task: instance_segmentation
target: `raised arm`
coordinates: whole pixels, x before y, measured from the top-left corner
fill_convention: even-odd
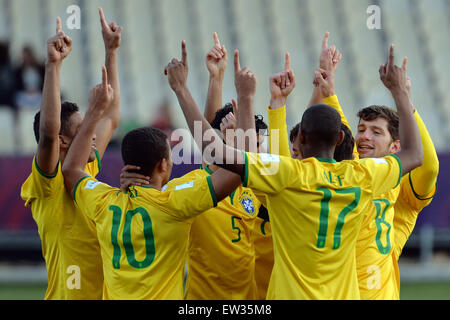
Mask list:
[[[164,74],[168,76],[169,85],[176,95],[192,135],[196,138],[196,142],[204,155],[207,147],[211,148],[211,140],[215,142],[211,154],[214,158],[206,159],[209,163],[214,163],[241,176],[245,174],[245,160],[243,154],[239,151],[224,144],[222,140],[212,128],[209,123],[202,115],[187,86],[188,68],[187,51],[185,41],[182,41],[182,58],[180,62],[175,58],[165,67]],[[254,93],[255,87],[251,85],[247,85],[239,88],[238,97],[241,92],[241,101],[246,100],[243,89],[244,88]],[[199,138],[196,128],[200,129],[201,135]],[[205,139],[206,135],[212,139]],[[247,76],[251,79],[251,74]]]
[[[399,117],[399,128],[400,140],[402,143],[402,150],[396,155],[400,158],[402,165],[402,175],[403,175],[420,166],[423,161],[423,149],[417,124],[413,114],[413,108],[410,102],[408,91],[406,85],[406,58],[401,68],[394,64],[394,46],[390,45],[389,52],[388,61],[386,65],[381,65],[379,71],[381,80],[386,87],[391,93],[396,104]]]
[[[58,16],[57,21],[56,35],[48,40],[47,45],[47,59],[45,67],[45,72],[41,106],[40,110],[39,137],[38,147],[36,155],[37,165],[42,172],[48,175],[52,175],[56,173],[60,155],[59,146],[59,135],[61,127],[60,117],[61,113],[60,70],[63,60],[68,56],[72,49],[72,40],[62,32],[62,25],[61,20]]]
[[[284,71],[271,76],[269,80],[270,90],[271,96],[270,105],[268,109],[269,127],[269,153],[279,154],[285,156],[290,156],[289,139],[287,134],[286,115],[286,105],[288,97],[295,87],[295,76],[290,65],[290,53],[285,53],[285,62]],[[278,139],[274,139],[277,137],[278,135]]]
[[[423,162],[421,166],[415,169],[410,172],[410,179],[401,181],[403,183],[408,183],[412,193],[419,199],[425,199],[430,197],[435,190],[437,178],[439,170],[439,162],[433,141],[425,125],[416,108],[413,105],[414,110],[414,114],[419,130],[421,138],[423,150]],[[408,77],[406,85],[410,99],[411,99],[411,81]],[[404,63],[404,68],[406,71],[406,65],[407,61],[405,58]]]
[[[206,57],[206,65],[210,75],[209,80],[208,90],[204,114],[206,120],[210,123],[212,122],[217,111],[222,108],[222,89],[224,76],[228,60],[227,50],[223,44],[222,46],[216,32],[213,35],[214,39],[214,46],[208,53]]]
[[[248,85],[252,86],[251,90],[256,90],[257,80],[256,76],[252,73],[248,67],[241,68],[239,56],[239,51],[235,49],[234,56],[234,79],[237,95],[237,128],[236,135],[237,141],[236,148],[245,150],[246,151],[257,152],[257,137],[253,104],[253,95],[242,94],[243,92],[242,87]]]
[[[111,86],[108,82],[108,76],[106,67],[102,66],[102,84],[96,86],[90,91],[89,100],[89,107],[79,130],[72,143],[64,162],[62,170],[63,172],[66,189],[72,194],[77,183],[84,177],[89,175],[84,170],[85,165],[88,161],[89,156],[92,144],[92,140],[97,126],[99,122],[102,118],[105,111],[109,108],[113,100],[114,92]]]
[[[98,126],[95,131],[96,135],[96,147],[101,157],[102,157],[106,149],[115,130],[118,126],[120,117],[120,110],[121,102],[119,76],[118,72],[117,53],[121,43],[122,27],[118,26],[113,22],[113,23],[108,24],[104,15],[102,8],[99,8],[100,23],[105,47],[105,64],[108,74],[108,81],[114,91],[114,98],[109,108],[105,112],[102,119],[98,122]]]

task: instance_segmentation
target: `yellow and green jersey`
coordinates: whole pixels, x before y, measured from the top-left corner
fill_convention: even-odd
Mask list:
[[[394,155],[379,159],[367,159],[337,163],[333,160],[310,158],[301,161],[277,155],[245,153],[246,162],[243,186],[251,188],[256,192],[265,194],[267,207],[270,214],[274,251],[274,265],[267,295],[268,299],[360,299],[356,269],[355,252],[356,238],[362,223],[365,211],[374,197],[384,193],[395,187],[400,181],[402,170],[400,160]]]
[[[258,217],[254,226],[253,232],[255,251],[255,278],[258,291],[258,300],[265,300],[267,295],[267,291],[273,267],[274,261],[273,244],[271,226],[270,221]]]
[[[231,195],[219,202],[217,206],[206,211],[193,220],[189,236],[188,267],[185,294],[185,299],[192,300],[244,300],[257,299],[257,290],[254,277],[255,251],[252,234],[259,208],[261,204],[250,189],[239,186]],[[204,168],[192,171],[183,177],[169,182],[169,186],[180,184],[193,179],[204,179],[212,174],[208,166]]]
[[[178,300],[183,298],[183,281],[189,234],[192,218],[217,204],[216,198],[210,176],[165,188],[161,191],[145,187],[133,187],[128,193],[122,193],[118,189],[102,183],[91,177],[85,177],[79,181],[74,190],[73,197],[80,210],[95,222],[101,250],[105,283],[103,299],[136,299]]]
[[[100,246],[98,241],[94,222],[83,214],[75,205],[71,197],[65,189],[64,180],[61,169],[61,163],[58,164],[57,173],[51,176],[44,173],[38,168],[35,156],[32,165],[32,172],[22,186],[21,197],[25,202],[25,206],[31,206],[32,215],[37,225],[42,245],[42,253],[46,263],[48,282],[45,299],[68,300],[86,299],[91,300],[102,298],[103,284],[103,272],[101,264]],[[95,177],[100,170],[100,160],[97,152],[97,157],[95,161],[87,164],[85,171]]]
[[[414,116],[418,125],[424,151],[424,160],[423,165],[402,178],[401,183],[398,187],[373,199],[365,216],[363,224],[357,240],[356,257],[359,285],[362,300],[398,300],[400,296],[400,286],[398,262],[401,252],[415,225],[419,212],[430,203],[437,187],[435,187],[438,163],[435,149],[425,125],[416,110]],[[324,103],[330,105],[340,113],[342,121],[345,125],[349,125],[335,95],[324,99]],[[426,190],[433,189],[428,195],[420,196],[413,189],[413,179],[416,186],[422,186]],[[433,175],[422,174],[422,171],[436,173]],[[355,149],[355,159],[360,157]]]

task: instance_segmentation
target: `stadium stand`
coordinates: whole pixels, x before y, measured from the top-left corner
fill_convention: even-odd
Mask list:
[[[236,97],[233,73],[233,52],[237,47],[240,51],[241,65],[249,67],[258,76],[258,87],[255,99],[255,113],[261,113],[267,120],[267,108],[269,101],[269,76],[283,67],[284,52],[290,52],[292,68],[296,75],[296,88],[289,98],[287,112],[288,130],[297,123],[311,95],[313,72],[317,65],[321,39],[326,31],[330,32],[329,44],[335,44],[344,55],[336,75],[336,93],[354,131],[357,125],[356,112],[369,104],[384,104],[394,107],[392,99],[379,80],[378,69],[385,60],[389,43],[395,43],[397,57],[408,56],[408,74],[412,81],[412,99],[427,126],[440,157],[441,169],[438,192],[434,201],[422,213],[407,249],[423,248],[422,261],[429,262],[433,245],[448,251],[450,223],[448,215],[450,184],[442,179],[450,173],[450,144],[450,74],[447,70],[450,57],[450,43],[447,38],[450,27],[450,0],[444,0],[175,0],[0,0],[0,40],[11,41],[11,58],[17,64],[24,45],[31,44],[40,59],[45,59],[47,39],[54,34],[56,16],[62,17],[64,31],[74,42],[72,54],[64,63],[61,74],[61,88],[64,99],[77,102],[82,111],[86,111],[89,89],[100,80],[100,68],[104,61],[104,51],[97,7],[102,6],[109,22],[113,21],[124,27],[119,57],[119,66],[122,100],[121,122],[117,139],[121,137],[126,130],[151,123],[160,104],[166,98],[169,102],[175,127],[187,127],[175,97],[169,88],[163,70],[171,58],[181,58],[180,42],[184,39],[187,43],[190,72],[189,86],[200,108],[204,107],[207,88],[208,75],[204,57],[213,44],[212,34],[216,31],[228,51],[228,66],[224,81],[223,96],[224,104]],[[9,108],[0,108],[0,171],[3,183],[0,192],[0,248],[14,240],[15,231],[26,240],[24,244],[36,249],[39,245],[30,213],[18,196],[36,146],[32,126],[35,110],[20,110],[18,127],[13,125],[13,115]],[[381,7],[381,30],[368,30],[366,23],[368,6],[374,4]],[[70,14],[66,10],[71,4],[81,7],[81,29],[68,30],[66,22]],[[120,156],[115,152],[105,159],[106,176],[116,174],[121,165]],[[419,231],[426,226],[432,226],[432,234]],[[23,229],[32,231],[33,236],[23,237]],[[405,274],[407,279],[417,277],[416,273]],[[11,212],[17,212],[19,218],[12,218]],[[12,159],[11,155],[19,155],[18,160]],[[19,135],[18,143],[13,135]]]

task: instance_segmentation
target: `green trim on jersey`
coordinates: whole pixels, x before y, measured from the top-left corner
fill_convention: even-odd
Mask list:
[[[248,156],[246,152],[242,150],[243,156],[244,154],[245,164],[245,168],[244,177],[241,177],[242,186],[247,188],[248,182],[249,171]]]
[[[51,175],[44,173],[39,167],[37,163],[37,160],[36,155],[34,158],[35,166],[37,170],[43,177],[51,179],[51,178],[55,178],[56,177],[58,172],[54,173],[56,174]],[[58,169],[59,163],[59,159],[58,162],[57,167]]]
[[[73,190],[73,192],[72,197],[76,204],[76,197],[75,199],[76,193],[76,191],[80,183],[87,178],[91,178],[92,177],[88,175],[86,176],[85,176],[78,181],[75,186]]]
[[[99,153],[97,149],[95,149],[95,153],[98,163],[98,171],[100,172],[102,168],[101,159]]]
[[[394,157],[397,161],[399,165],[400,170],[399,177],[396,187],[400,184],[402,176],[402,174],[403,170],[401,161],[398,157],[398,156],[394,154],[392,154],[388,155]]]
[[[322,158],[316,158],[318,161],[328,163],[336,163],[338,162],[334,159]]]
[[[217,206],[218,203],[217,198],[212,181],[211,176],[208,176],[207,179],[207,181],[211,195],[213,201],[214,207],[218,207]]]
[[[411,172],[408,174],[409,178],[409,183],[412,191],[415,197],[419,200],[424,201],[432,199],[435,195],[437,191],[437,184],[436,182],[436,187],[434,192],[433,195],[427,198],[421,198],[415,191],[412,182],[411,176]]]

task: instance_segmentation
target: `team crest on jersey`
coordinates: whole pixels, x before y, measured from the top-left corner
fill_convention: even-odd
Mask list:
[[[254,204],[253,195],[246,191],[240,196],[239,202],[244,210],[246,212],[251,216],[253,216],[255,212],[255,208]]]

